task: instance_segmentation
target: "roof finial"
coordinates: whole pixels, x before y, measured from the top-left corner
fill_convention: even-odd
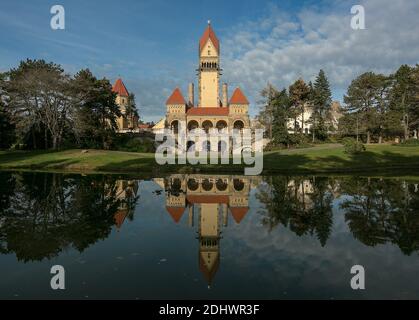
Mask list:
[[[208,20],[208,25],[212,24],[211,23],[211,20]]]

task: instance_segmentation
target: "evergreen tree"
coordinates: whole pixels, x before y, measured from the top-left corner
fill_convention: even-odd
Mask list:
[[[290,117],[289,113],[290,111],[290,102],[288,94],[285,88],[277,94],[273,100],[273,118],[272,129],[273,141],[276,146],[281,144],[287,146],[288,149],[292,143],[292,138],[288,132],[288,121]]]
[[[305,122],[304,116],[304,112],[310,95],[310,88],[305,84],[304,80],[300,78],[293,84],[289,88],[289,94],[291,105],[291,111],[290,113],[294,119],[294,134],[297,134],[298,130],[303,135]],[[299,125],[298,120],[299,116],[301,116],[301,125]]]
[[[324,140],[327,136],[327,130],[326,124],[330,119],[330,111],[332,100],[332,96],[330,86],[327,78],[324,71],[321,70],[316,78],[313,89],[312,99],[313,109],[312,117],[313,129],[313,142],[316,135],[320,139]]]

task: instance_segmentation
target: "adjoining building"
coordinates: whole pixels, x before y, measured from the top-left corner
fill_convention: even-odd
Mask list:
[[[188,132],[194,129],[200,128],[208,132],[212,127],[221,130],[227,127],[230,132],[232,128],[241,130],[245,128],[250,128],[249,110],[249,102],[240,88],[236,88],[231,96],[228,95],[228,85],[225,83],[220,86],[220,79],[222,70],[220,66],[220,62],[221,50],[220,43],[209,22],[207,27],[200,40],[198,45],[199,53],[199,62],[197,70],[198,76],[198,86],[197,103],[195,100],[194,83],[190,83],[188,89],[188,96],[186,101],[179,87],[175,89],[166,102],[166,115],[164,121],[164,127],[172,129],[176,133],[179,128],[181,122],[185,122]],[[210,141],[204,141],[202,146],[195,146],[196,150],[203,148],[209,151],[220,151],[220,145],[211,145]],[[155,128],[154,131],[162,130],[160,121],[158,124],[159,128]]]
[[[296,126],[297,130],[302,130],[303,134],[308,134],[312,133],[313,121],[312,123],[313,107],[308,104],[304,106],[304,110],[298,115],[296,119],[290,119],[288,121],[287,125],[289,134],[294,134],[294,130],[295,120],[296,120]],[[343,112],[342,112],[340,103],[337,101],[333,101],[330,108],[330,118],[326,121],[325,125],[327,126],[329,133],[337,132],[339,119],[343,116]]]
[[[131,112],[126,112],[129,110],[130,100],[130,96],[128,91],[126,87],[121,78],[118,78],[113,86],[112,91],[116,93],[116,103],[119,107],[122,115],[117,118],[118,133],[135,132],[139,132],[138,123],[140,118],[131,109]]]

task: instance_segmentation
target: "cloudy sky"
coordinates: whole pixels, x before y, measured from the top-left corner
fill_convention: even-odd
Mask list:
[[[175,86],[179,86],[186,95],[188,82],[196,81],[197,51],[198,42],[209,18],[221,42],[223,78],[231,87],[241,86],[252,103],[251,114],[257,114],[259,93],[268,81],[280,88],[285,87],[298,78],[313,80],[321,67],[325,70],[332,85],[334,99],[341,100],[351,79],[366,71],[389,73],[394,72],[400,64],[415,64],[419,62],[419,0],[337,0],[333,1],[295,0],[270,1],[252,0],[135,1],[63,0],[58,1],[36,0],[20,0],[12,1],[0,0],[0,71],[5,71],[27,58],[40,58],[61,64],[67,72],[72,74],[83,68],[90,68],[98,77],[108,77],[113,83],[118,76],[123,78],[129,90],[135,93],[142,118],[147,121],[160,119],[165,111],[164,102]],[[55,4],[62,4],[66,10],[65,30],[51,30],[50,25],[50,7]],[[353,30],[351,26],[351,6],[362,4],[365,8],[366,30]]]

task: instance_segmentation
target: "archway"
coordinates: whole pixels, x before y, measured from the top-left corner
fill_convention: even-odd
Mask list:
[[[192,191],[196,191],[199,187],[199,183],[195,180],[197,179],[190,178],[187,183],[188,187],[188,189]]]
[[[227,122],[223,120],[219,120],[216,124],[216,129],[217,127],[218,131],[220,131],[226,128],[227,128]]]
[[[194,120],[192,120],[188,122],[188,130],[190,131],[198,128],[199,126],[198,122]]]
[[[218,152],[225,152],[227,149],[227,143],[224,141],[219,141],[218,144]]]
[[[244,188],[244,182],[240,179],[234,179],[233,182],[233,186],[236,191],[242,191]]]
[[[216,184],[216,186],[217,190],[221,191],[225,191],[227,189],[228,185],[226,182],[221,179],[217,179]]]
[[[211,145],[210,141],[206,140],[208,141],[204,141],[202,147],[204,151],[209,151],[207,152],[211,151]]]
[[[207,191],[211,191],[213,187],[213,183],[208,179],[204,179],[202,183],[202,186],[203,190]]]
[[[233,125],[233,128],[238,130],[242,131],[244,127],[244,122],[241,120],[236,120]]]
[[[176,134],[178,133],[179,127],[179,122],[178,120],[174,120],[173,122],[172,120],[170,127],[172,131]]]
[[[194,148],[196,148],[195,143],[194,141],[188,141],[187,144],[187,152],[193,152],[197,150]]]
[[[205,131],[207,134],[212,127],[213,129],[213,123],[211,121],[207,120],[202,123],[202,127]]]

